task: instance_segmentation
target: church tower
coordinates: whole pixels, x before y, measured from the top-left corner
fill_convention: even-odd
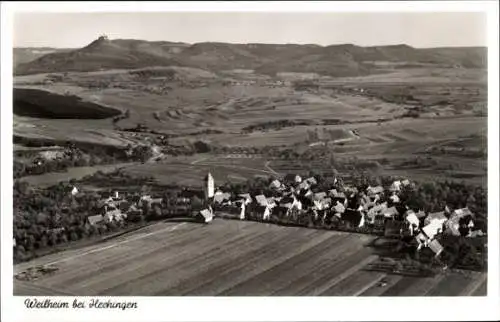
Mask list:
[[[205,178],[204,181],[204,185],[205,199],[207,200],[214,197],[215,188],[214,185],[214,179],[210,172],[209,172]]]

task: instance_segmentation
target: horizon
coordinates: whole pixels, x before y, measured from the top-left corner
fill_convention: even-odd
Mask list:
[[[406,45],[414,48],[487,47],[486,34],[486,15],[478,12],[426,12],[414,13],[406,12],[356,13],[336,12],[324,13],[299,13],[213,12],[147,12],[136,13],[16,13],[14,20],[14,48],[37,48],[46,47],[60,49],[72,49],[84,47],[104,33],[111,39],[129,39],[149,41],[164,41],[185,43],[274,44],[318,45],[323,47],[350,44],[362,47]],[[341,30],[341,32],[330,32],[330,30]]]
[[[289,45],[310,46],[327,47],[351,45],[364,48],[377,47],[385,47],[408,46],[415,49],[429,49],[452,48],[487,48],[487,45],[453,46],[420,47],[415,47],[405,43],[391,44],[375,45],[365,46],[353,43],[338,43],[325,45],[321,45],[313,43],[280,43],[258,42],[250,42],[246,43],[240,42],[205,41],[191,43],[179,41],[161,40],[149,40],[134,38],[116,38],[107,40],[111,41],[115,41],[119,40],[124,41],[134,41],[157,42],[163,42],[183,44],[191,46],[197,44],[209,43],[218,44],[216,43],[235,45],[250,45],[254,44],[263,45]],[[34,47],[36,46],[14,46],[13,49],[41,49],[45,48],[50,49],[67,49],[74,50],[83,48],[99,38],[99,35],[95,39],[80,47],[66,47],[44,46]]]

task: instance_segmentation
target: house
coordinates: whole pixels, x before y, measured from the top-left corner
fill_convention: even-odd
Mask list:
[[[219,204],[230,199],[231,195],[230,193],[222,193],[222,192],[218,194],[215,194],[213,198],[215,203],[219,203]]]
[[[199,213],[199,218],[201,218],[202,219],[204,223],[208,223],[212,221],[213,219],[213,212],[208,208],[204,208],[206,209],[202,209]]]
[[[272,197],[268,198],[267,199],[267,205],[272,208],[276,206],[276,202],[274,198]]]
[[[71,195],[74,196],[78,194],[79,192],[79,191],[74,185],[71,191]]]
[[[306,181],[303,181],[296,187],[300,190],[306,190],[310,188],[310,184]]]
[[[407,179],[405,179],[401,181],[402,186],[403,186],[405,187],[410,185],[410,181]]]
[[[393,218],[400,213],[398,211],[396,208],[397,207],[391,207],[383,210],[382,211],[383,215],[387,218]]]
[[[290,204],[289,208],[291,209],[293,208],[298,210],[302,210],[303,208],[302,202],[298,200],[295,196],[291,196],[293,197],[286,197],[282,199],[280,203],[283,205],[287,205]]]
[[[129,208],[127,212],[127,214],[134,215],[141,215],[142,213],[142,209],[138,209],[135,204],[134,206],[133,203]]]
[[[266,206],[264,210],[263,216],[263,220],[269,220],[270,218],[271,211],[271,207],[267,206]]]
[[[368,210],[367,214],[369,218],[373,220],[374,219],[376,215],[381,214],[383,215],[383,213],[387,207],[387,203],[385,202],[381,204],[377,204],[370,209]]]
[[[319,192],[314,194],[313,195],[313,200],[315,200],[319,201],[324,199],[327,195],[327,193],[325,192]]]
[[[473,217],[473,213],[467,208],[461,208],[463,209],[458,209],[454,210],[451,216],[452,217],[456,217],[460,218],[469,217],[467,216]]]
[[[345,212],[346,208],[345,209],[344,205],[337,201],[336,205],[331,208],[335,211],[335,213],[341,214]]]
[[[394,193],[394,194],[389,197],[389,199],[390,199],[392,203],[399,203],[400,201],[400,199],[398,195]]]
[[[316,210],[322,210],[323,208],[323,203],[322,205],[321,201],[315,200],[313,200],[314,206],[312,207]]]
[[[391,185],[389,190],[395,192],[399,192],[401,189],[402,184],[401,181],[397,180],[395,181],[394,181]]]
[[[410,234],[413,235],[414,231],[414,230],[418,230],[420,225],[420,222],[418,218],[413,210],[408,210],[406,213],[406,218],[405,218],[408,224],[409,224]]]
[[[424,220],[424,224],[427,225],[431,223],[432,221],[437,220],[443,223],[448,219],[446,217],[443,210],[442,212],[440,212],[430,213]]]
[[[358,189],[357,188],[352,186],[347,186],[347,185],[343,187],[345,192],[348,193],[358,193]]]
[[[360,200],[360,204],[362,205],[364,209],[368,210],[376,205],[376,203],[375,202],[371,200],[371,198],[366,195],[363,195]]]
[[[318,210],[322,210],[327,209],[330,207],[331,203],[331,198],[323,198],[325,199],[317,200],[313,200],[314,204],[314,208]]]
[[[267,198],[263,195],[258,195],[254,197],[256,198],[255,199],[257,203],[261,206],[266,206],[268,205]]]
[[[423,233],[419,233],[415,238],[418,244],[417,251],[418,251],[423,247],[427,247],[428,243],[429,240],[427,236],[426,237]]]
[[[163,202],[163,198],[153,198],[151,199],[150,199],[149,203],[152,205],[161,205]]]
[[[416,215],[419,219],[427,217],[426,216],[426,215],[425,211],[421,210],[419,210],[416,214]]]
[[[304,180],[304,182],[306,182],[311,186],[317,185],[317,181],[316,178],[312,177],[310,177]]]
[[[436,257],[439,256],[442,251],[443,251],[443,247],[442,246],[438,241],[434,239],[428,245],[429,248],[434,252]]]
[[[466,237],[470,238],[474,238],[481,237],[485,235],[482,231],[483,230],[477,230],[473,231],[470,231],[468,235]]]
[[[345,202],[347,198],[344,192],[337,192],[337,190],[333,189],[329,191],[331,196],[332,197],[334,201],[338,201],[342,203],[344,203]]]
[[[372,196],[383,193],[384,191],[383,187],[382,186],[378,186],[374,187],[369,186],[367,189],[367,192],[369,196]]]
[[[237,195],[242,198],[244,198],[245,202],[247,205],[252,202],[252,198],[251,198],[250,194],[246,193],[242,194]]]
[[[93,226],[97,225],[101,223],[103,223],[104,219],[105,218],[101,215],[95,215],[93,216],[88,216],[87,219],[88,223]]]
[[[281,188],[282,184],[281,183],[278,179],[276,179],[271,182],[270,187],[272,189],[277,189]]]
[[[459,221],[457,217],[456,217],[446,221],[445,226],[445,233],[455,236],[461,236],[460,229],[459,231],[460,226]]]
[[[435,236],[443,231],[443,227],[444,221],[438,219],[434,219],[436,220],[433,220],[428,224],[423,227],[422,230],[428,238],[432,240]]]

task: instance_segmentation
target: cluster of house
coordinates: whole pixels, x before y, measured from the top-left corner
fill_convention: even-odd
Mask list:
[[[161,197],[155,197],[148,194],[140,195],[116,191],[111,195],[101,199],[98,203],[99,213],[91,216],[87,217],[87,224],[94,226],[98,226],[106,223],[117,222],[122,222],[144,214],[145,207],[151,211],[150,215],[159,217],[166,216],[175,216],[179,215],[192,216],[192,196],[203,197],[195,191],[184,190],[171,200],[165,200]],[[209,205],[194,214],[196,218],[204,222],[210,222],[213,217],[213,212],[210,205]],[[78,193],[78,189],[75,186],[71,192],[74,195]],[[157,214],[153,213],[157,210],[161,212]]]
[[[213,191],[212,198],[212,204],[216,210],[232,209],[239,214],[239,218],[244,220],[249,213],[258,213],[263,221],[269,221],[272,215],[298,218],[302,215],[308,214],[316,220],[322,221],[335,219],[352,227],[380,227],[388,236],[411,236],[418,242],[418,251],[423,247],[429,247],[437,256],[442,252],[443,248],[436,238],[441,234],[447,234],[456,236],[475,237],[484,234],[479,230],[474,230],[474,214],[467,208],[451,210],[446,207],[445,211],[431,213],[427,213],[421,210],[414,210],[403,204],[400,199],[403,189],[413,184],[408,180],[398,180],[393,182],[391,186],[386,189],[381,186],[370,186],[365,190],[361,191],[354,187],[345,186],[336,180],[331,190],[318,191],[317,180],[313,177],[304,179],[297,175],[286,175],[281,182],[278,178],[272,181],[269,188],[273,191],[273,196],[257,195],[252,196],[247,193],[235,195],[219,190]],[[213,190],[213,186],[206,189]]]
[[[413,184],[408,180],[398,180],[393,182],[390,187],[372,186],[362,190],[343,184],[335,179],[331,188],[322,190],[315,177],[304,178],[290,174],[281,179],[276,179],[271,182],[268,190],[269,196],[262,194],[236,193],[216,189],[213,176],[209,173],[204,180],[203,192],[199,192],[199,197],[204,200],[199,211],[192,212],[192,195],[181,194],[176,197],[174,203],[165,201],[161,198],[154,198],[149,195],[134,195],[116,192],[99,201],[100,213],[87,218],[90,225],[98,225],[109,222],[119,222],[136,215],[142,215],[145,204],[150,209],[160,209],[160,216],[185,214],[196,218],[205,223],[211,222],[215,216],[215,212],[236,214],[242,220],[248,219],[250,214],[265,221],[270,221],[272,216],[300,220],[301,216],[311,218],[316,222],[337,222],[350,227],[366,227],[385,232],[386,236],[410,236],[416,240],[419,250],[428,246],[437,256],[444,250],[437,237],[443,234],[456,236],[473,237],[482,236],[483,232],[474,228],[474,214],[467,208],[451,210],[447,207],[441,212],[427,213],[421,210],[411,209],[401,202],[401,192]],[[70,194],[79,194],[78,190],[75,186]]]

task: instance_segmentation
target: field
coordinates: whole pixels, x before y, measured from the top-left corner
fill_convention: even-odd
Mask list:
[[[98,171],[101,171],[105,173],[112,172],[117,169],[132,165],[131,163],[122,163],[124,164],[103,165],[99,166],[79,167],[70,168],[65,171],[59,172],[55,172],[47,173],[40,175],[27,176],[23,177],[18,181],[22,182],[26,182],[37,187],[41,188],[50,186],[62,181],[68,181],[72,179],[78,180],[88,175],[91,175]]]
[[[52,82],[43,81],[51,76],[46,74],[16,77],[14,87],[44,90],[63,95],[75,95],[85,101],[129,112],[129,116],[114,123],[111,119],[62,120],[14,115],[14,134],[20,138],[53,140],[60,145],[67,141],[98,143],[124,147],[128,144],[142,143],[143,139],[126,130],[140,123],[150,130],[179,136],[169,139],[169,143],[179,146],[186,146],[201,140],[220,147],[254,149],[290,147],[296,151],[325,142],[338,160],[348,162],[353,157],[379,165],[369,170],[376,174],[404,176],[426,181],[436,178],[463,181],[478,185],[486,185],[487,142],[486,137],[487,117],[485,72],[479,69],[427,68],[397,69],[387,73],[354,77],[317,76],[315,81],[321,88],[297,89],[292,81],[305,75],[281,73],[274,78],[251,71],[220,71],[210,72],[195,68],[178,67],[131,70],[120,69],[94,72],[69,72],[59,76],[59,80]],[[190,182],[206,169],[206,161],[196,165],[180,163],[178,173],[164,164],[139,166],[135,172],[158,175],[163,183],[171,176],[180,183]],[[234,181],[257,174],[266,174],[267,167],[242,165],[225,168]],[[287,172],[291,166],[270,163],[275,172]],[[418,113],[418,117],[407,117],[408,110]],[[414,162],[417,157],[423,158],[425,162]],[[218,133],[203,133],[210,130]],[[228,176],[222,175],[224,182]]]
[[[59,269],[52,275],[46,275],[30,282],[14,280],[14,295],[29,295],[72,294],[82,296],[118,296],[123,295],[146,296],[230,296],[278,296],[282,295],[359,296],[394,296],[398,295],[415,296],[430,295],[443,296],[466,295],[485,295],[485,274],[450,272],[430,278],[413,278],[363,270],[364,266],[377,258],[368,246],[371,236],[301,228],[283,227],[267,224],[216,219],[211,225],[202,225],[191,223],[159,223],[136,232],[90,247],[50,255],[14,266],[15,274],[37,265],[52,265]],[[380,285],[381,280],[385,282],[385,286]]]
[[[329,172],[335,171],[348,180],[353,172],[406,177],[415,181],[456,180],[485,187],[487,174],[487,88],[484,49],[417,49],[402,45],[364,48],[348,45],[322,47],[289,45],[173,44],[161,48],[158,43],[100,38],[84,48],[68,54],[50,55],[32,63],[19,65],[14,80],[13,133],[17,151],[42,143],[64,147],[74,143],[77,148],[107,146],[105,153],[147,145],[155,155],[124,167],[126,174],[151,177],[160,185],[200,186],[208,171],[214,176],[216,187],[228,182],[238,183],[257,176],[278,176],[286,173]],[[378,256],[369,244],[373,236],[218,219],[209,225],[200,225],[190,222],[160,222],[90,246],[73,247],[14,266],[17,273],[42,264],[54,264],[59,270],[32,281],[14,280],[15,295],[191,295],[406,296],[486,295],[486,273],[447,270],[434,277],[412,277],[365,270]],[[20,179],[40,188],[71,178],[78,179],[98,171],[111,171],[125,164],[72,168],[65,172],[25,177]],[[105,181],[79,188],[103,188]],[[176,55],[163,50],[175,47]]]

